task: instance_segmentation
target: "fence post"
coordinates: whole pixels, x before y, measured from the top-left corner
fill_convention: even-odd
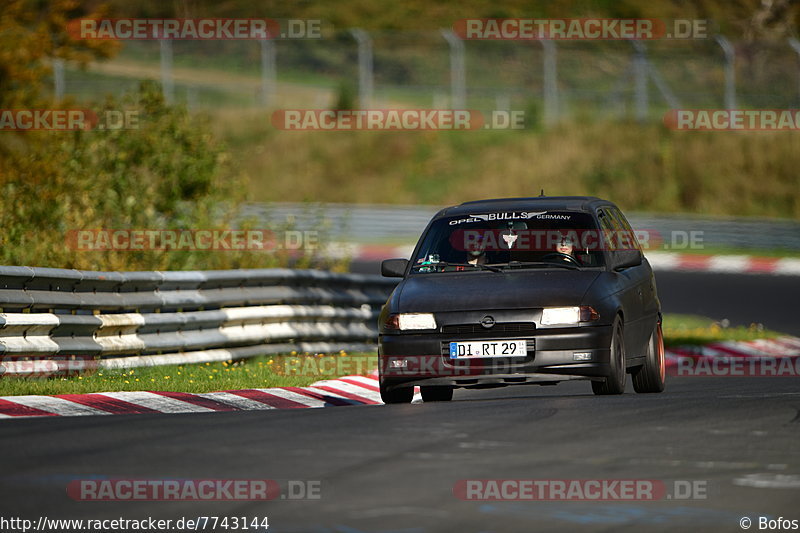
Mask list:
[[[721,35],[716,35],[715,40],[723,50],[725,57],[725,105],[726,109],[731,110],[736,108],[735,75],[735,52],[733,47],[728,39]]]
[[[648,91],[648,65],[644,46],[640,41],[632,40],[631,42],[635,50],[633,61],[634,91],[635,107],[635,114],[637,121],[643,122],[647,119],[649,106]]]
[[[466,84],[464,44],[462,40],[451,30],[441,30],[441,34],[447,41],[450,48],[451,84],[451,109],[466,109]]]
[[[359,107],[362,109],[370,109],[372,104],[373,88],[373,58],[372,41],[367,31],[357,28],[350,30],[358,45],[358,51]]]
[[[273,40],[269,38],[260,40],[261,70],[261,86],[262,106],[267,107],[273,104],[276,91],[276,53],[275,44]]]
[[[173,56],[171,43],[171,39],[160,39],[160,62],[161,70],[162,94],[164,99],[167,104],[172,104],[174,101],[174,87],[172,73],[172,62]]]
[[[798,58],[800,58],[800,41],[793,37],[790,37],[788,40],[789,44],[794,51],[798,54]],[[798,99],[800,102],[800,79],[798,82]]]
[[[546,126],[550,126],[556,123],[559,118],[559,97],[557,83],[557,66],[556,47],[554,41],[547,39],[542,39],[541,42],[544,52],[543,60],[544,118],[544,122]]]
[[[58,58],[53,58],[52,65],[54,84],[54,96],[56,101],[62,100],[64,96],[65,88],[64,59]]]

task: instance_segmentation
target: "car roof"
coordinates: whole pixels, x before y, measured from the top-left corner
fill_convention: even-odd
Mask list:
[[[449,216],[469,215],[478,212],[512,211],[523,210],[555,210],[592,212],[596,208],[604,206],[616,207],[612,202],[591,196],[556,196],[552,197],[540,196],[535,197],[501,198],[465,202],[459,205],[445,208],[438,212],[435,218]]]

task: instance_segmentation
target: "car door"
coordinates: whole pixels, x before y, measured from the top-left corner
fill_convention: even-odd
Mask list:
[[[616,272],[616,276],[618,284],[618,297],[621,303],[625,320],[625,340],[628,359],[644,355],[644,331],[646,327],[644,303],[645,285],[649,283],[648,268],[644,264],[622,269]],[[631,246],[638,246],[634,235],[626,229],[615,209],[611,206],[598,209],[598,216],[601,226],[606,236],[605,242],[612,260],[616,257],[619,252]]]
[[[658,311],[658,303],[655,291],[655,284],[652,270],[642,254],[642,264],[637,266],[626,269],[625,274],[631,278],[638,301],[639,316],[636,322],[637,337],[634,346],[642,346],[642,355],[655,325]],[[619,225],[629,241],[630,245],[642,253],[641,247],[630,224],[624,215],[617,207],[609,208],[609,213]]]

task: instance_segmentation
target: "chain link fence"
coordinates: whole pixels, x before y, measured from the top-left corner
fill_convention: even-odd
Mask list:
[[[143,79],[160,80],[167,100],[185,103],[191,109],[250,108],[330,108],[346,106],[365,108],[406,107],[494,110],[525,110],[533,124],[586,116],[659,120],[669,108],[800,108],[800,43],[794,40],[778,43],[730,43],[720,36],[703,39],[647,41],[493,41],[461,40],[452,32],[370,32],[354,29],[332,33],[321,39],[213,41],[125,41],[119,56],[82,70],[71,64],[54,67],[53,89],[56,95],[87,100],[131,90]]]

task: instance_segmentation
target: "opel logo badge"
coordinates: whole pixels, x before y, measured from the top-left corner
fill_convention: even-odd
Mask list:
[[[491,316],[486,315],[480,322],[480,323],[482,327],[487,329],[492,328],[495,324],[495,319]]]

